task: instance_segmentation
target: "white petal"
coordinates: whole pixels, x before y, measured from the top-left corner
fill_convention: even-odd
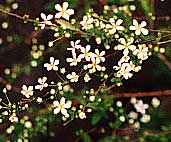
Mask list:
[[[48,77],[43,77],[42,80],[44,82],[46,82],[47,78]]]
[[[44,20],[46,20],[46,15],[43,13],[41,13],[41,18]]]
[[[47,20],[51,20],[53,17],[52,13],[51,15],[50,13],[47,17]]]
[[[69,20],[69,15],[66,13],[65,12],[62,16],[64,19]]]
[[[62,107],[61,112],[64,116],[68,114],[66,109],[64,107],[63,109]]]
[[[120,25],[123,21],[122,19],[118,19],[116,23],[116,25]]]
[[[59,102],[60,101],[54,101],[53,103],[54,107],[58,107],[60,105]]]
[[[60,101],[60,105],[64,105],[65,103],[65,98],[63,96]]]
[[[54,114],[58,114],[60,112],[60,108],[55,108],[54,110]]]
[[[144,21],[142,21],[140,26],[143,27],[144,27],[148,24]]]
[[[130,26],[129,29],[132,30],[136,30],[137,29],[136,26]]]
[[[53,65],[54,61],[54,57],[50,57],[50,63],[52,63]]]
[[[27,86],[25,85],[23,85],[22,88],[23,90],[27,90]]]
[[[38,83],[42,84],[42,79],[40,78],[38,78]]]
[[[56,71],[58,70],[58,67],[57,66],[53,66],[53,70]]]
[[[59,60],[55,60],[54,65],[58,65],[59,64]]]
[[[132,52],[133,51],[136,49],[136,46],[134,45],[130,45],[129,48]]]
[[[117,26],[116,29],[119,30],[124,30],[124,27],[122,26]]]
[[[62,15],[62,12],[57,13],[55,14],[55,18],[59,19]]]
[[[71,106],[71,102],[69,100],[65,105],[64,103],[64,108],[70,108]]]
[[[124,49],[124,46],[120,44],[117,46],[118,50],[120,50]]]
[[[64,2],[62,6],[63,10],[66,10],[68,7],[68,2]]]
[[[138,26],[138,21],[135,19],[133,19],[133,25]]]
[[[126,40],[124,38],[120,38],[120,40],[119,40],[121,44],[125,45],[126,44]]]
[[[55,7],[56,10],[61,11],[62,11],[62,7],[58,4],[56,4]]]
[[[138,28],[135,32],[136,35],[140,35],[141,34],[141,30],[139,29]]]
[[[143,28],[141,30],[143,34],[144,35],[148,35],[149,31],[147,29]]]
[[[67,9],[66,12],[67,14],[72,15],[74,14],[74,10],[72,9]]]

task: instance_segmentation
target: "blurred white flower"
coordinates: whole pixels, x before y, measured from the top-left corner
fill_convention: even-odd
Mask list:
[[[139,113],[144,114],[146,113],[146,109],[150,108],[149,107],[149,105],[147,104],[143,104],[143,101],[141,100],[136,100],[138,101],[134,104],[133,104],[137,112],[141,112]]]
[[[132,111],[128,114],[128,117],[134,119],[134,120],[138,118],[138,114],[136,112]]]
[[[63,96],[60,100],[60,102],[56,100],[56,101],[53,102],[54,108],[54,114],[58,114],[60,111],[62,115],[63,114],[65,117],[69,117],[69,115],[67,111],[67,109],[69,109],[70,108],[72,103],[70,102],[72,101],[69,101],[65,102],[65,98]]]
[[[138,24],[138,21],[135,19],[133,19],[133,25],[128,28],[131,30],[135,30],[135,34],[138,35],[140,35],[142,33],[144,35],[148,35],[149,32],[148,31],[146,28],[143,28],[148,24],[144,21],[142,21],[141,24]]]
[[[153,107],[157,108],[160,104],[160,100],[155,97],[153,99],[152,97],[151,105],[152,103]]]
[[[59,19],[59,18],[63,17],[64,19],[69,20],[69,17],[74,14],[74,10],[72,9],[68,9],[68,2],[64,2],[62,5],[62,7],[58,4],[55,5],[55,9],[59,11],[59,12],[55,14],[55,18]]]
[[[84,79],[85,82],[89,82],[91,79],[89,75],[87,74],[85,74]]]
[[[50,63],[46,63],[45,62],[44,67],[46,67],[48,71],[52,70],[57,71],[58,70],[58,66],[56,65],[59,65],[59,60],[55,60],[54,57],[50,57]]]
[[[149,122],[151,118],[150,115],[145,114],[141,117],[140,121],[144,123],[145,123]]]
[[[41,29],[44,29],[46,25],[52,25],[52,22],[49,20],[53,19],[53,15],[51,14],[47,15],[47,16],[43,13],[41,13],[40,17],[41,15],[41,17],[44,21],[39,23],[39,26],[41,26]]]
[[[86,116],[85,112],[81,112],[83,111],[79,112],[79,118],[82,119],[86,118]]]
[[[26,98],[30,98],[30,96],[33,96],[33,91],[34,93],[33,88],[33,86],[28,86],[28,87],[25,85],[22,86],[21,94],[23,94]]]
[[[13,122],[18,122],[18,116],[17,118],[16,113],[13,113],[9,118],[10,121]]]
[[[78,82],[79,77],[75,72],[71,72],[73,73],[67,75],[66,78],[71,80],[69,81],[71,82]]]
[[[44,78],[38,78],[38,83],[40,83],[40,84],[35,86],[35,89],[39,89],[41,91],[44,87],[48,87],[48,84],[46,83],[47,79],[47,77],[42,77]]]

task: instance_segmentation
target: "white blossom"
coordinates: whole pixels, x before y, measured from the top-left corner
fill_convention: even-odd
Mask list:
[[[123,53],[125,56],[129,54],[129,50],[133,51],[137,48],[136,47],[135,45],[132,45],[133,41],[133,39],[128,39],[127,42],[124,38],[120,38],[119,41],[121,44],[117,45],[117,49],[119,50],[123,50],[124,49]]]
[[[72,101],[69,101],[65,102],[65,98],[63,96],[60,100],[60,102],[58,101],[57,100],[53,102],[54,109],[53,113],[54,111],[54,114],[59,114],[57,113],[62,112],[60,113],[66,117],[69,117],[69,115],[67,111],[67,109],[69,109],[70,108],[72,103],[70,102]]]
[[[44,29],[46,25],[52,25],[52,22],[49,20],[53,19],[53,15],[51,14],[47,15],[47,16],[43,13],[41,13],[40,17],[41,15],[41,17],[44,21],[39,23],[39,26],[41,26],[41,29]]]
[[[146,109],[150,108],[149,107],[149,105],[147,104],[143,104],[143,101],[141,100],[137,100],[137,101],[134,105],[135,108],[137,112],[141,112],[139,113],[144,114],[146,113]]]
[[[37,85],[36,84],[35,89],[39,89],[41,91],[44,87],[48,87],[48,84],[46,83],[47,79],[47,77],[41,77],[43,78],[38,78],[38,81],[39,85]]]
[[[89,72],[92,73],[96,72],[96,70],[101,71],[102,69],[102,67],[98,64],[101,63],[97,60],[95,59],[97,58],[91,58],[91,60],[92,62],[86,66],[90,69]]]
[[[69,17],[74,14],[74,10],[72,9],[68,9],[68,2],[64,2],[62,5],[62,7],[58,4],[55,5],[55,9],[59,11],[59,12],[55,14],[55,18],[59,19],[59,18],[63,17],[64,19],[69,20]]]
[[[71,72],[73,73],[67,75],[66,78],[71,80],[69,81],[71,82],[78,82],[79,77],[75,72]]]
[[[58,66],[56,65],[59,65],[59,60],[55,60],[54,57],[50,57],[50,63],[46,63],[45,62],[44,67],[46,67],[48,71],[52,70],[57,71],[58,70]]]
[[[160,104],[160,100],[155,97],[153,99],[152,97],[151,105],[152,103],[153,107],[157,108]]]
[[[89,75],[87,74],[85,74],[84,79],[85,82],[89,82],[91,79]]]
[[[143,47],[142,45],[138,45],[138,49],[135,49],[133,52],[133,54],[137,56],[138,58],[138,59],[142,60],[146,60],[148,57],[148,47]]]
[[[91,48],[91,46],[89,45],[85,46],[87,47],[83,47],[80,49],[83,54],[81,54],[77,57],[81,59],[85,58],[86,61],[90,61],[91,53],[92,52],[89,52]]]
[[[150,115],[145,114],[144,113],[140,119],[141,122],[145,123],[149,122],[151,118]]]
[[[124,30],[124,27],[123,26],[119,26],[122,24],[123,20],[121,19],[119,19],[115,22],[114,18],[110,18],[109,20],[110,24],[106,24],[106,29],[109,29],[109,34],[113,34],[118,30],[119,31],[120,30]]]
[[[138,35],[140,35],[142,33],[144,35],[148,35],[149,32],[148,31],[146,28],[143,28],[148,24],[144,21],[142,21],[141,24],[138,24],[138,21],[135,19],[133,19],[133,24],[134,25],[130,26],[130,30],[135,30],[135,34]]]
[[[16,113],[12,113],[10,117],[9,118],[10,121],[13,122],[18,122],[18,116],[17,118]]]
[[[75,66],[79,63],[77,62],[81,62],[81,58],[79,56],[77,59],[76,54],[77,53],[74,53],[72,54],[73,58],[67,58],[66,61],[70,63],[70,66]]]
[[[105,57],[102,57],[105,55],[105,51],[99,52],[99,50],[97,49],[95,49],[95,54],[93,54],[96,59],[96,62],[100,62],[100,61],[104,62],[105,61]]]
[[[33,91],[34,93],[33,88],[33,86],[28,86],[28,87],[25,85],[22,86],[21,94],[23,94],[26,98],[30,98],[30,96],[33,96]]]
[[[71,50],[72,54],[76,53],[75,52],[75,49],[77,49],[77,50],[81,48],[82,46],[78,43],[80,43],[80,40],[76,40],[75,42],[73,41],[70,42],[71,46],[71,48],[67,48],[67,50]]]

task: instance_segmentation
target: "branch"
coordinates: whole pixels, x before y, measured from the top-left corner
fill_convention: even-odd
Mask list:
[[[169,70],[171,70],[171,63],[167,60],[165,56],[160,53],[159,54],[158,52],[157,57],[163,61],[165,63]]]
[[[164,96],[171,95],[171,90],[161,90],[163,91],[158,91],[144,92],[137,92],[123,93],[112,93],[112,95],[116,98],[121,98],[136,97],[144,97],[159,96]]]

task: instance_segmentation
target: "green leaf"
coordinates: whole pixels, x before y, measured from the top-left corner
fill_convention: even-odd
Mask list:
[[[105,112],[101,111],[102,112],[96,112],[92,115],[91,120],[92,125],[96,125],[103,117],[104,115],[105,117]]]

